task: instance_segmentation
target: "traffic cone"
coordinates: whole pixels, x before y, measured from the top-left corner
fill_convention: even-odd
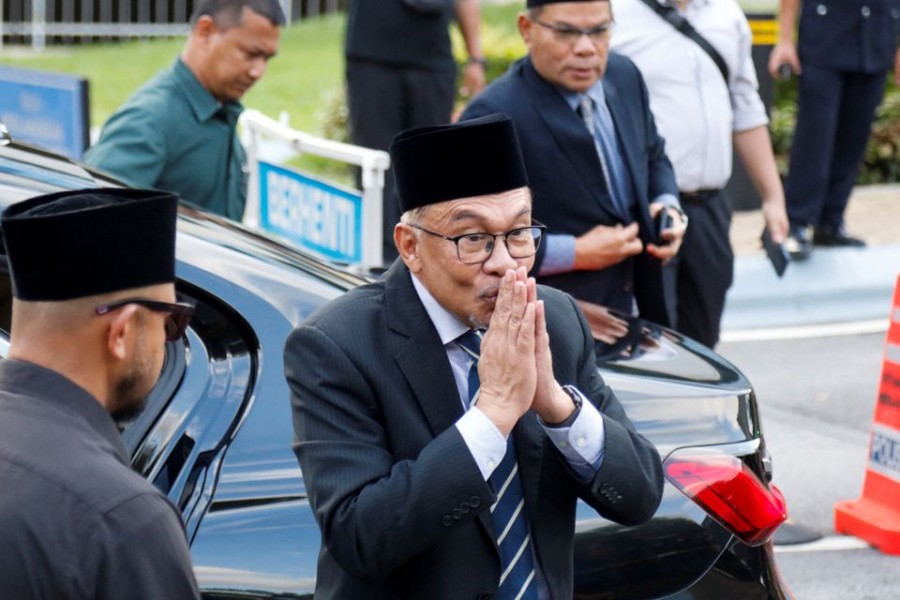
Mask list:
[[[887,338],[881,379],[870,441],[868,466],[866,471],[862,496],[854,501],[838,502],[835,506],[835,531],[860,537],[886,554],[900,555],[900,277],[897,278]]]

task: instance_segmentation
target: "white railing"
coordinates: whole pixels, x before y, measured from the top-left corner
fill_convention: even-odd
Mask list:
[[[47,44],[48,38],[109,37],[174,37],[186,35],[189,29],[188,21],[193,8],[194,0],[44,0],[0,0],[0,47],[5,36],[13,36],[30,39],[31,47],[42,50]],[[311,17],[337,12],[340,8],[340,0],[280,0],[289,24],[303,15]]]
[[[246,109],[240,117],[242,140],[247,151],[249,173],[248,194],[243,223],[253,227],[260,227],[260,192],[259,165],[266,141],[273,140],[289,148],[293,153],[317,156],[361,167],[361,177],[362,217],[361,222],[362,268],[379,268],[383,266],[382,237],[383,206],[382,202],[385,172],[390,168],[390,158],[387,152],[367,148],[320,138],[304,132],[292,129],[286,124],[271,118],[254,109]]]

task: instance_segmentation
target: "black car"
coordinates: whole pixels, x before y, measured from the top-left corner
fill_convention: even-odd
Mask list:
[[[321,536],[307,501],[303,476],[291,448],[292,430],[288,388],[282,370],[282,347],[289,331],[320,305],[364,282],[364,278],[233,223],[183,206],[178,223],[178,294],[198,307],[185,339],[168,345],[162,376],[149,399],[147,410],[122,432],[136,469],[160,489],[181,509],[200,586],[206,598],[312,598]],[[712,351],[669,330],[632,318],[629,333],[601,362],[601,370],[639,430],[657,445],[663,458],[667,480],[662,504],[654,519],[638,527],[624,527],[602,519],[586,505],[579,505],[575,554],[576,597],[585,599],[702,598],[779,599],[792,597],[776,569],[770,536],[785,517],[783,499],[769,482],[772,474],[753,388],[740,371]],[[40,194],[59,190],[119,184],[79,165],[37,149],[4,140],[0,142],[0,207]],[[8,275],[0,275],[0,355],[8,351],[10,299]]]

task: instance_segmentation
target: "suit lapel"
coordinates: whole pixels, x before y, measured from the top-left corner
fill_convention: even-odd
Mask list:
[[[592,198],[617,220],[621,219],[606,190],[606,186],[595,142],[582,121],[556,89],[535,71],[529,58],[523,60],[523,74],[528,89],[533,90],[533,98],[536,112],[545,125],[550,135],[569,163],[573,165],[586,191],[584,196]]]
[[[395,359],[413,391],[432,432],[436,436],[450,427],[463,415],[463,410],[445,351],[436,331],[413,286],[410,273],[399,258],[384,275],[385,287],[386,317],[388,328],[398,336],[398,341],[392,345]],[[528,414],[519,421],[513,432],[521,481],[523,486],[530,523],[537,523],[540,519],[539,493],[541,478],[544,435],[534,415]],[[490,511],[483,511],[478,517],[489,536],[493,539],[493,527]]]
[[[623,154],[626,166],[631,176],[633,190],[636,196],[639,218],[642,228],[647,231],[652,230],[652,221],[647,206],[652,199],[647,197],[648,183],[647,157],[646,152],[642,145],[644,138],[635,133],[643,129],[631,123],[632,113],[628,107],[630,103],[619,100],[620,93],[615,84],[609,77],[605,77],[603,81],[604,93],[606,97],[606,103],[610,111],[613,122],[617,132],[619,146]]]
[[[394,358],[409,384],[433,434],[438,435],[453,425],[463,415],[463,409],[445,350],[435,329],[413,286],[410,273],[399,258],[385,275],[386,320],[389,329],[398,335],[392,347]]]
[[[385,286],[386,316],[388,328],[399,337],[395,345],[394,358],[409,384],[434,436],[438,435],[454,425],[464,412],[447,356],[436,330],[418,296],[412,283],[410,272],[398,258],[384,276]],[[488,539],[494,540],[490,511],[483,511],[477,516]]]
[[[640,190],[646,188],[645,178],[641,177],[636,165],[640,164],[637,145],[638,140],[632,135],[626,135],[621,132],[630,132],[635,129],[630,126],[628,110],[626,104],[618,100],[618,90],[613,82],[604,77],[603,86],[607,106],[610,112],[616,131],[618,145],[624,156],[625,163],[631,177],[636,192],[640,197]]]

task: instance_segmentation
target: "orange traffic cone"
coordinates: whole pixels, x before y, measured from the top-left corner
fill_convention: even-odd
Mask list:
[[[860,537],[886,554],[900,554],[900,277],[895,290],[887,339],[882,374],[870,442],[868,467],[866,471],[862,496],[854,501],[839,502],[835,506],[835,531]]]

